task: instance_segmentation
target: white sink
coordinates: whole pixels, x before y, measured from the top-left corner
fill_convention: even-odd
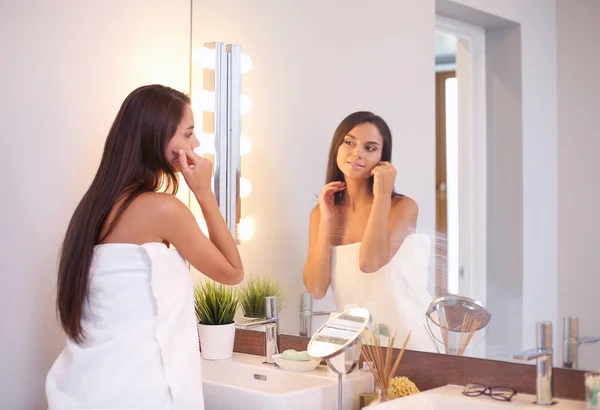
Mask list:
[[[264,357],[244,354],[234,353],[232,359],[215,361],[202,360],[203,383],[205,406],[205,410],[273,410],[277,409],[294,410],[324,410],[337,409],[337,375],[328,371],[326,366],[318,366],[316,370],[308,372],[292,372],[263,364]],[[373,378],[369,372],[356,371],[343,377],[343,396],[344,410],[358,410],[359,406],[358,394],[372,390]]]
[[[551,407],[534,405],[535,399],[534,395],[521,394],[519,393],[513,397],[510,402],[504,402],[493,399],[491,397],[483,395],[475,397],[468,397],[463,395],[463,386],[457,386],[449,385],[376,405],[370,408],[374,410],[464,410],[536,410],[547,408],[554,410],[585,410],[586,406],[584,402],[564,399],[554,399],[557,403]]]

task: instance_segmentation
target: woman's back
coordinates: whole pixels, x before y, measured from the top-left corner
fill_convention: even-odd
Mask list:
[[[96,246],[90,272],[89,301],[82,324],[86,338],[79,345],[70,339],[48,375],[46,387],[50,409],[84,408],[203,409],[201,366],[193,305],[192,282],[185,262],[178,252],[161,243],[153,242],[140,245],[125,243],[109,243]]]

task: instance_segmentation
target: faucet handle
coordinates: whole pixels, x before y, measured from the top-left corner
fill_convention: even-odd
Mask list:
[[[536,325],[536,348],[546,350],[552,350],[552,322],[537,322]]]
[[[524,361],[528,361],[542,357],[549,354],[550,352],[549,350],[531,349],[517,353],[513,355],[514,360]]]
[[[517,360],[526,361],[531,360],[552,354],[552,322],[538,322],[536,325],[536,348],[527,350],[514,354],[513,358]]]
[[[563,335],[564,339],[578,339],[579,332],[578,329],[579,322],[578,317],[572,316],[574,317],[564,317],[563,322]]]

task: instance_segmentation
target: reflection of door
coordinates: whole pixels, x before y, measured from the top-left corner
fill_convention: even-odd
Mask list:
[[[448,294],[448,247],[447,236],[448,232],[447,179],[446,142],[446,80],[450,78],[455,78],[455,71],[436,73],[436,239],[435,244],[436,260],[435,291],[436,297]]]

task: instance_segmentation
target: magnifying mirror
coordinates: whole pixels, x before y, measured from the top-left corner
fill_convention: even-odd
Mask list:
[[[371,316],[367,308],[355,307],[336,316],[323,325],[314,335],[311,339],[308,345],[307,351],[310,356],[317,359],[325,360],[329,368],[338,374],[338,409],[342,410],[342,376],[349,373],[354,370],[360,360],[361,346],[360,340],[362,335],[368,328],[371,324]]]
[[[491,315],[481,303],[474,299],[462,296],[454,295],[449,295],[438,298],[431,302],[426,312],[427,326],[431,336],[441,344],[445,350],[446,354],[463,355],[466,349],[477,344],[484,338],[486,329],[491,319]],[[436,343],[436,349],[439,349]]]

